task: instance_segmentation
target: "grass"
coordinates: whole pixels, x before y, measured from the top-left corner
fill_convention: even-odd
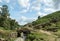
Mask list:
[[[27,38],[27,40],[31,41],[32,38],[33,40],[34,41],[54,41],[55,39],[56,38],[51,35],[49,35],[42,33],[35,32],[30,34],[29,34]]]
[[[3,38],[9,41],[11,41],[15,40],[15,38],[11,38],[9,35],[13,32],[16,32],[13,30],[6,30],[2,27],[0,27],[0,38]]]

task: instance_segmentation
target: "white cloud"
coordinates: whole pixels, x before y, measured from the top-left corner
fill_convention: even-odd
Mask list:
[[[38,0],[38,2],[40,2],[40,3],[35,2],[40,5],[40,10],[37,10],[37,9],[39,9],[39,8],[37,8],[34,6],[34,8],[33,9],[37,10],[37,14],[39,16],[40,15],[41,17],[53,12],[55,12],[55,11],[60,10],[60,9],[54,9],[54,4],[53,4],[53,0]],[[36,4],[35,5],[36,5]]]
[[[30,18],[23,16],[21,16],[20,19],[19,24],[22,25],[29,23],[36,20],[38,18]]]
[[[24,16],[22,16],[21,19],[22,20],[24,21],[28,19]]]
[[[1,3],[3,1],[1,0],[0,0]]]
[[[34,10],[39,11],[40,9],[40,4],[36,6],[32,6],[32,10]]]
[[[30,8],[30,4],[29,0],[18,0],[19,5],[23,8],[26,8],[21,10],[23,11],[20,11],[21,14],[24,13],[28,12]]]
[[[18,3],[23,7],[29,7],[30,5],[29,0],[18,0]]]
[[[38,11],[37,15],[42,17],[47,15],[47,14],[39,12]]]
[[[9,3],[11,1],[9,0],[3,0],[7,3]]]
[[[36,0],[31,3],[30,12],[34,10],[37,12],[38,11],[40,11],[41,7],[40,0]]]
[[[51,8],[46,8],[45,7],[44,12],[49,13],[56,11],[55,9]]]
[[[59,8],[60,4],[60,0],[53,0],[53,4],[55,5],[53,5],[55,9],[59,9],[60,7]]]
[[[23,25],[27,24],[27,22],[26,22],[22,22],[18,24]]]
[[[20,15],[21,14],[27,13],[28,9],[23,9],[25,10],[20,11]]]
[[[43,0],[45,4],[51,4],[52,2],[52,0]]]
[[[0,8],[2,7],[1,5]]]
[[[27,17],[23,16],[21,16],[19,20],[19,24],[22,25],[27,24],[26,19],[27,21]]]
[[[10,11],[11,11],[15,8],[12,6],[8,6],[10,7]]]

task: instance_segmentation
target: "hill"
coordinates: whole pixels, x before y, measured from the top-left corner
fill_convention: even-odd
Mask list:
[[[57,12],[54,12],[50,14],[49,14],[46,16],[40,18],[35,21],[32,22],[33,25],[35,25],[48,22],[52,21],[53,19],[56,20],[60,20],[60,11],[55,11]],[[35,23],[37,24],[34,24]]]
[[[45,30],[51,30],[52,31],[54,29],[59,29],[60,28],[59,24],[60,26],[60,11],[56,11],[56,12],[50,14],[46,16],[39,18],[35,21],[32,22],[32,24],[34,27],[35,28],[39,29],[40,28],[47,29]],[[51,29],[49,29],[49,28],[50,28]]]
[[[30,33],[27,37],[28,37],[26,41],[28,41],[29,39],[29,41],[33,39],[34,41],[38,41],[36,40],[41,41],[60,41],[59,38],[60,40],[60,11],[55,11],[57,12],[54,12],[50,14],[43,17],[39,17],[39,15],[37,20],[32,22],[33,23],[27,24],[23,27],[32,28],[34,30],[32,32],[34,33]],[[34,31],[36,32],[33,32]],[[49,36],[46,36],[47,35]],[[47,37],[47,38],[46,39],[46,37]],[[50,37],[51,37],[51,38],[50,39]]]

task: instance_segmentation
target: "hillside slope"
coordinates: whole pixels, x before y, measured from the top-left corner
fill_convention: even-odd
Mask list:
[[[55,11],[57,12],[54,12],[46,16],[42,17],[41,18],[36,20],[37,21],[32,22],[33,25],[35,25],[43,23],[49,22],[53,19],[58,20],[60,20],[60,11]]]
[[[30,33],[27,37],[26,41],[33,41],[31,40],[36,41],[60,41],[60,11],[55,11],[57,12],[54,12],[50,14],[43,17],[38,18],[37,20],[32,22],[32,23],[25,25],[24,27],[28,28],[32,28],[34,30],[30,31],[33,33]]]

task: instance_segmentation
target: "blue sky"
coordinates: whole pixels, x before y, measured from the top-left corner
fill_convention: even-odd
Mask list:
[[[55,1],[51,0],[0,0],[0,7],[3,5],[8,5],[9,9],[10,16],[12,19],[16,19],[16,20],[20,25],[24,25],[25,24],[36,20],[38,16],[42,16],[41,17],[56,11],[59,10],[60,10],[60,6],[59,8],[60,4],[60,0],[53,0]]]

